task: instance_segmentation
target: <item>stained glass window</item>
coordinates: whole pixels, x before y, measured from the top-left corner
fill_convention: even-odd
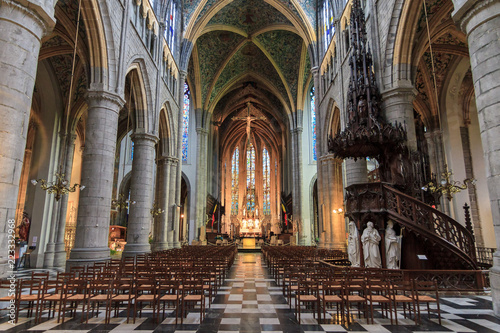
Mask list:
[[[175,1],[171,1],[170,7],[168,11],[165,19],[166,23],[166,27],[165,29],[164,36],[171,51],[174,52],[175,44],[175,34],[176,6]]]
[[[246,197],[247,203],[247,212],[254,212],[256,203],[255,200],[255,151],[254,147],[252,143],[250,143],[247,149],[247,158],[246,162],[247,164],[247,199]]]
[[[312,141],[313,161],[317,161],[316,140],[316,122],[315,101],[315,91],[313,86],[310,92],[310,97],[311,117],[311,123],[312,137]]]
[[[264,215],[271,215],[270,192],[271,184],[270,179],[271,175],[270,174],[270,157],[267,149],[265,147],[263,150],[263,211]]]
[[[322,12],[323,30],[323,35],[324,49],[326,52],[335,32],[334,20],[333,13],[334,13],[333,9],[330,5],[330,0],[325,0]]]
[[[190,100],[190,94],[189,87],[187,83],[185,83],[184,86],[184,95],[183,118],[182,141],[182,161],[185,162],[187,161],[188,151],[188,142],[189,122]]]
[[[231,190],[231,215],[238,215],[238,188],[239,166],[239,149],[237,146],[233,154],[231,164],[232,175]]]

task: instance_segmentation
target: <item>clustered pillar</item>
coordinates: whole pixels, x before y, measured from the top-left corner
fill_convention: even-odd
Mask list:
[[[132,168],[130,196],[136,203],[130,207],[130,211],[127,232],[127,243],[122,254],[128,256],[150,252],[149,235],[151,224],[153,217],[151,213],[153,203],[154,171],[153,173],[155,154],[155,146],[158,140],[156,136],[144,133],[134,133],[131,138],[134,143],[134,158],[132,164]]]
[[[82,172],[81,183],[87,187],[81,192],[80,197],[76,230],[75,245],[70,254],[70,258],[67,262],[67,266],[78,266],[109,259],[110,255],[108,244],[109,227],[113,181],[118,119],[119,110],[123,107],[124,103],[122,98],[110,92],[93,90],[88,92],[87,100],[88,106],[88,115],[86,124],[85,143],[85,148],[82,158]]]
[[[29,1],[24,1],[22,5],[19,1],[3,0],[0,6],[0,48],[2,54],[0,65],[2,72],[0,76],[0,136],[0,163],[2,171],[0,173],[0,250],[0,277],[7,273],[7,260],[8,230],[9,226],[14,224],[19,186],[26,142],[32,98],[42,37],[53,29],[55,24],[53,3],[46,7],[38,2],[35,6]]]
[[[494,255],[494,262],[490,274],[490,278],[493,300],[493,308],[496,315],[500,317],[500,253],[498,249],[500,249],[500,170],[499,166],[500,156],[500,124],[498,120],[498,110],[500,106],[500,83],[498,65],[500,61],[500,2],[496,0],[475,1],[471,0],[453,0],[455,9],[452,15],[455,20],[459,22],[463,31],[467,33],[473,79],[476,97],[476,102],[486,167],[486,175],[488,183],[492,216],[497,244],[497,252]]]

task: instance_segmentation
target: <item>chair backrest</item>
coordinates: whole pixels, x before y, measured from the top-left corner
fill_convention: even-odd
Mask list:
[[[433,294],[436,299],[439,300],[439,290],[438,285],[436,280],[426,281],[413,280],[413,288],[414,288],[417,299],[420,293]]]

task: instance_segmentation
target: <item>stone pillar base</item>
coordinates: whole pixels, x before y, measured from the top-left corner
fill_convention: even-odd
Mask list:
[[[154,242],[156,243],[151,244],[151,251],[161,251],[169,249],[169,245],[168,242]]]
[[[49,268],[53,267],[54,257],[54,253],[55,243],[54,243],[50,242],[52,243],[47,243],[46,248],[46,250],[44,254],[44,268]]]
[[[151,252],[151,245],[149,244],[129,244],[127,243],[123,251],[123,256],[134,256],[138,254],[142,254]]]
[[[67,254],[65,250],[65,244],[63,243],[56,243],[55,246],[53,263],[53,267],[61,268],[65,268]]]
[[[494,255],[493,260],[494,258],[494,263],[493,267],[489,271],[490,278],[490,282],[492,297],[492,301],[493,309],[495,316],[500,317],[500,253],[497,251]]]
[[[93,263],[105,261],[110,259],[110,249],[107,247],[102,247],[100,248],[73,248],[70,255],[70,259],[66,261],[66,271],[69,271],[70,267],[77,266],[93,265]]]

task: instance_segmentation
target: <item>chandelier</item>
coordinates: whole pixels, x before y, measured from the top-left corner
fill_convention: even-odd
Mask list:
[[[165,211],[158,207],[158,206],[155,201],[155,204],[154,202],[151,210],[150,208],[150,212],[153,217],[154,218],[164,213],[164,212]]]
[[[36,186],[40,181],[40,186],[42,190],[46,191],[50,194],[54,194],[57,202],[62,196],[75,191],[77,186],[82,190],[86,187],[80,184],[75,184],[71,187],[68,181],[64,179],[65,175],[63,166],[65,162],[67,152],[66,146],[68,139],[68,125],[71,108],[72,95],[73,89],[76,56],[80,23],[81,5],[81,0],[79,0],[78,7],[78,12],[76,26],[75,42],[74,45],[70,81],[68,101],[66,109],[64,133],[60,159],[59,172],[55,173],[56,178],[56,182],[49,182],[44,179],[35,179],[31,180],[31,183]]]
[[[77,185],[82,191],[85,187],[84,185],[76,184],[72,186],[68,186],[68,181],[64,179],[65,174],[56,173],[56,181],[52,183],[47,182],[45,179],[31,180],[32,185],[37,185],[39,181],[41,189],[46,191],[50,194],[55,194],[56,201],[59,201],[62,195],[65,195],[71,192],[75,192]]]
[[[442,174],[442,178],[438,184],[434,173],[430,182],[422,187],[422,190],[441,195],[446,195],[447,199],[451,202],[453,195],[464,190],[468,188],[468,183],[475,186],[476,179],[471,178],[467,178],[461,183],[457,181],[451,180],[451,176],[453,175],[452,171],[448,169],[447,165],[445,165],[445,170]]]
[[[136,203],[136,201],[132,201],[127,198],[126,199],[122,192],[121,194],[120,192],[118,199],[113,199],[111,204],[111,208],[120,210],[129,208],[129,204],[133,204],[132,205]]]

